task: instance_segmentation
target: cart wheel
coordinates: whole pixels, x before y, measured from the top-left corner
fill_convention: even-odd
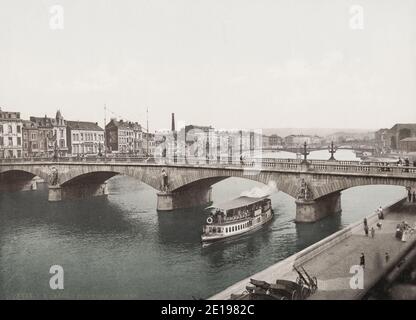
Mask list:
[[[318,282],[316,277],[313,277],[313,288],[315,293],[318,288]]]
[[[295,290],[294,289],[291,296],[291,300],[298,300],[297,297],[297,291]]]
[[[301,300],[305,300],[309,295],[310,294],[310,290],[306,287],[302,287],[301,292]]]

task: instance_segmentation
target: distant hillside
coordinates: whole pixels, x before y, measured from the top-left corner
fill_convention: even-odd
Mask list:
[[[264,134],[267,135],[276,134],[283,137],[294,134],[299,135],[297,134],[312,135],[317,135],[323,137],[330,135],[340,136],[343,135],[357,135],[357,136],[369,134],[374,132],[373,130],[363,129],[352,129],[330,128],[266,128],[262,129]]]

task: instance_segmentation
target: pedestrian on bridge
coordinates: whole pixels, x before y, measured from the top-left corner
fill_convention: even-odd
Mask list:
[[[411,202],[412,200],[412,195],[411,190],[412,189],[408,188],[408,201]]]
[[[360,265],[364,270],[365,266],[365,258],[364,253],[361,253],[360,260]]]
[[[371,235],[373,239],[375,235],[375,230],[373,226],[371,229]]]

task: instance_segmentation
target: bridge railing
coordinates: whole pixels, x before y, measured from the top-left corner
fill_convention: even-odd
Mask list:
[[[410,166],[398,166],[396,163],[387,165],[381,162],[340,161],[312,160],[308,160],[308,166],[303,165],[301,159],[256,158],[239,160],[233,159],[218,159],[194,158],[183,158],[177,157],[176,161],[172,158],[128,156],[130,157],[98,157],[60,157],[57,159],[45,158],[0,159],[0,164],[57,163],[91,164],[98,163],[131,163],[193,166],[211,166],[217,168],[233,167],[240,168],[251,168],[272,170],[293,171],[326,172],[324,173],[354,173],[371,174],[391,176],[403,176],[416,177],[416,167]]]

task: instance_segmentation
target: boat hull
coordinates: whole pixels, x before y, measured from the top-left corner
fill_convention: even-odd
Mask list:
[[[213,235],[202,235],[201,237],[202,245],[205,246],[218,242],[220,242],[235,238],[242,235],[256,231],[272,220],[274,214],[271,208],[269,210],[261,214],[261,221],[254,223],[250,226],[234,232],[224,233]],[[245,220],[239,221],[239,223],[251,220],[252,221],[256,221],[256,219],[260,217],[258,216],[251,219],[247,219]],[[232,228],[232,224],[228,226]],[[223,227],[225,225],[217,225]]]

